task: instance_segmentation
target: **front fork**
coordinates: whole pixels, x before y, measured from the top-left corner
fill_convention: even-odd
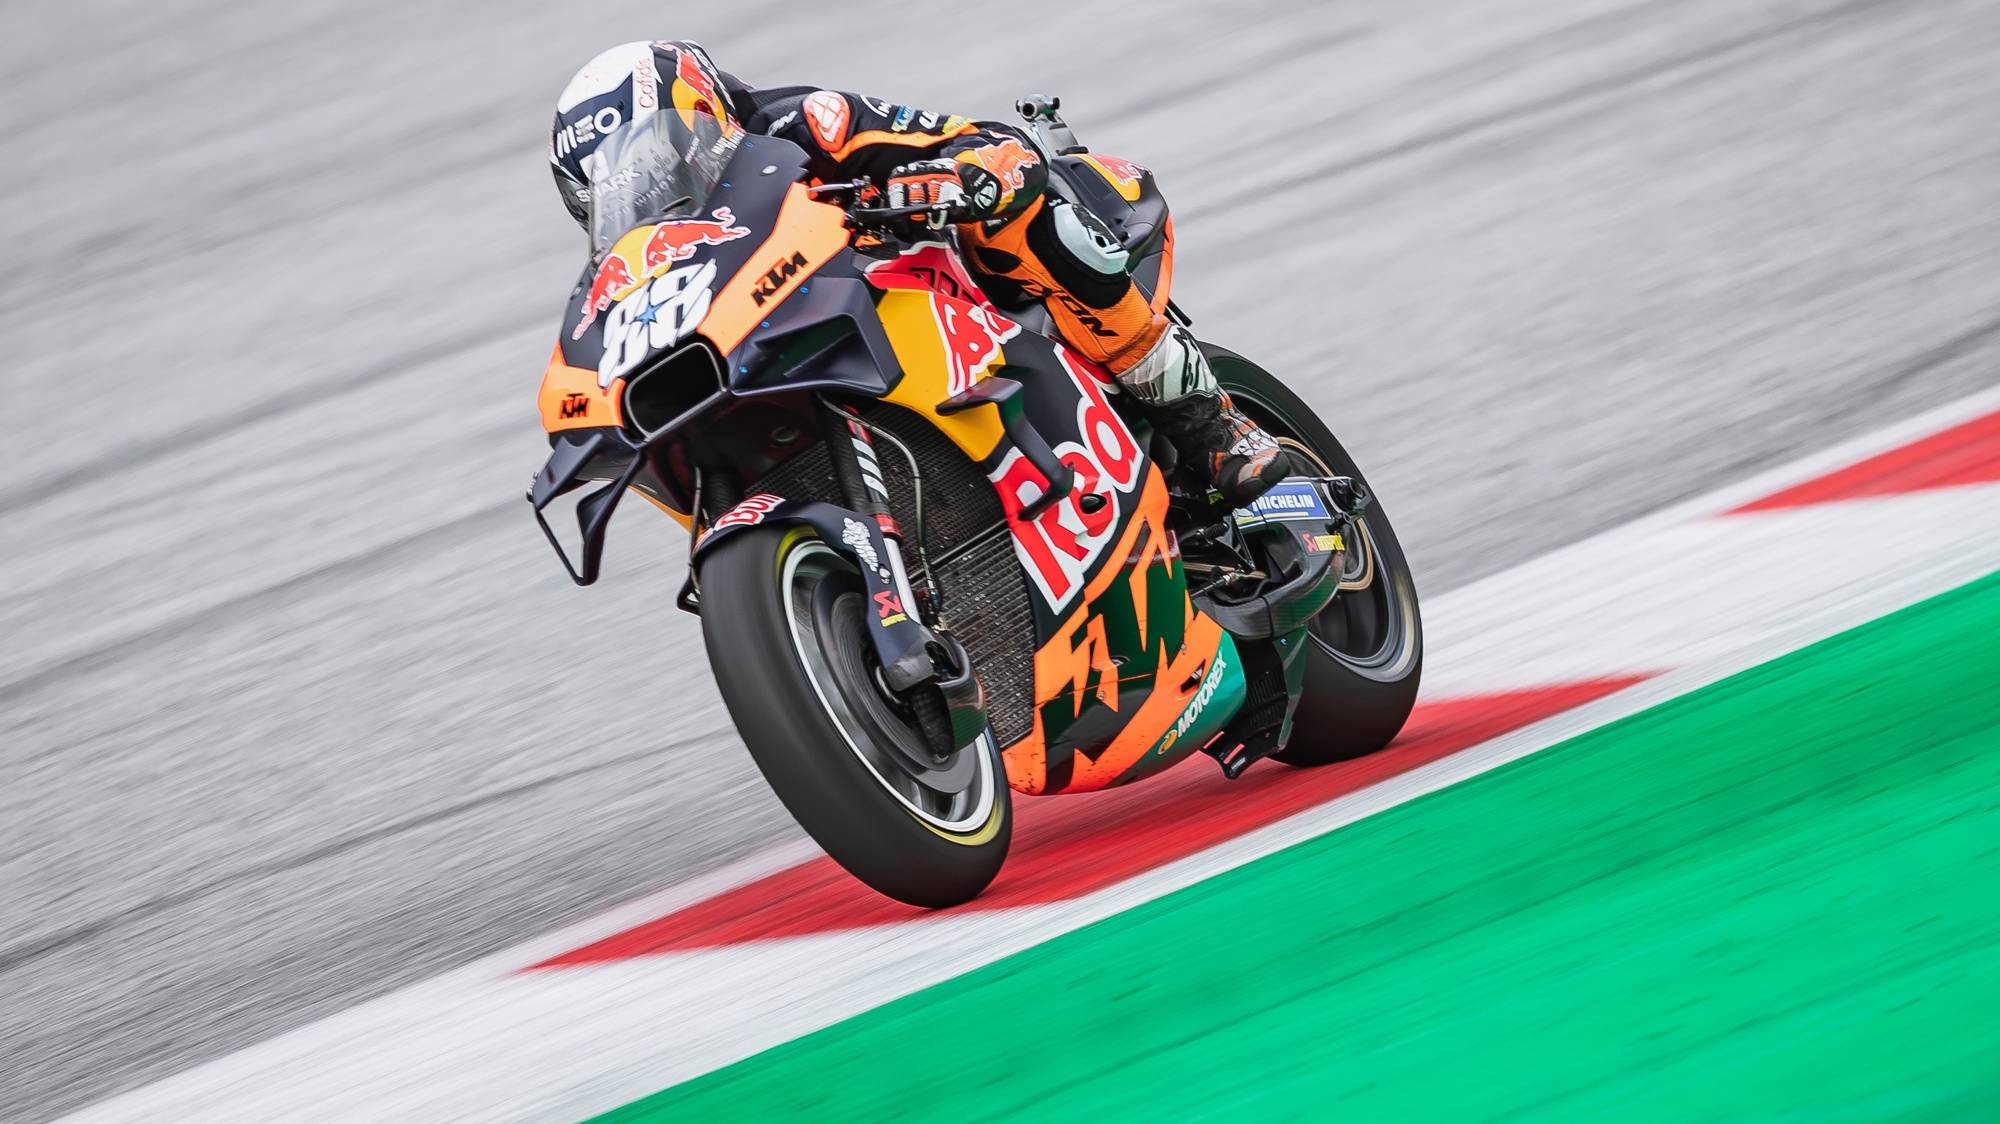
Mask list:
[[[913,589],[902,548],[903,531],[888,507],[888,496],[870,427],[851,406],[822,401],[823,436],[841,493],[848,506],[872,521],[879,529],[886,548],[881,554],[896,591],[893,607],[885,604],[883,616],[906,612],[934,626],[936,620],[935,589],[925,568],[923,597]]]
[[[865,568],[872,553],[880,560],[876,578],[889,588],[872,590],[871,634],[876,639],[885,685],[897,695],[928,686],[942,692],[952,727],[953,747],[963,746],[986,729],[983,694],[966,651],[939,622],[942,598],[930,574],[919,527],[918,555],[924,562],[921,594],[914,589],[903,550],[904,530],[892,514],[871,427],[850,405],[822,400],[823,436],[842,496],[851,510],[873,522],[879,535],[869,536],[865,527],[850,523],[843,528],[842,543]],[[920,468],[911,460],[912,488],[921,491]],[[923,641],[912,645],[903,638],[920,629]],[[921,494],[915,504],[921,521]],[[877,538],[882,545],[879,553],[872,545]]]

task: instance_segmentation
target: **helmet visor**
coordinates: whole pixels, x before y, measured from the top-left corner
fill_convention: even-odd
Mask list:
[[[588,227],[594,256],[603,254],[625,233],[641,224],[701,213],[716,188],[741,139],[743,133],[702,109],[667,108],[654,112],[607,137],[582,164],[589,182],[581,194],[589,210]]]

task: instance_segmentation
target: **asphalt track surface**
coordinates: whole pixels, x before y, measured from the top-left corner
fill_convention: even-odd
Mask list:
[[[546,182],[543,133],[554,93],[583,58],[621,39],[691,35],[750,80],[820,82],[948,110],[1001,116],[1020,92],[1058,91],[1085,141],[1156,167],[1180,218],[1177,295],[1204,334],[1285,372],[1341,431],[1392,510],[1423,589],[1436,593],[1772,463],[1992,384],[2000,345],[2000,133],[1999,6],[1955,0],[1245,4],[1068,4],[983,18],[920,9],[887,32],[859,5],[767,2],[666,10],[656,5],[10,5],[0,17],[0,114],[15,160],[0,184],[0,334],[8,440],[0,516],[0,1118],[41,1118],[215,1056],[795,834],[740,749],[705,672],[695,621],[674,611],[682,535],[640,504],[621,514],[601,586],[572,590],[518,499],[543,454],[531,397],[583,248]],[[1858,555],[1881,560],[1880,529],[1856,528]]]

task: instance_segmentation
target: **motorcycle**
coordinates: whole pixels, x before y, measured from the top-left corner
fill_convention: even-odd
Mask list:
[[[1354,462],[1306,402],[1242,355],[1202,343],[1223,388],[1308,468],[1244,509],[1228,510],[1124,402],[1112,377],[1055,339],[1038,305],[1001,306],[964,266],[940,211],[883,207],[866,183],[810,185],[803,150],[693,110],[667,108],[606,138],[590,202],[591,256],[572,298],[537,401],[553,450],[527,493],[538,522],[577,585],[596,581],[612,511],[629,491],[656,505],[690,532],[689,572],[676,604],[698,615],[715,681],[746,746],[784,806],[829,855],[873,890],[917,906],[944,907],[975,898],[1001,870],[1012,832],[1011,796],[1083,793],[1130,784],[1206,752],[1232,780],[1261,758],[1304,767],[1350,759],[1385,747],[1411,713],[1423,660],[1418,598],[1394,530]],[[1158,312],[1192,323],[1171,298],[1172,218],[1149,169],[1079,145],[1051,96],[1020,103],[1057,195],[1086,205],[1109,224]]]

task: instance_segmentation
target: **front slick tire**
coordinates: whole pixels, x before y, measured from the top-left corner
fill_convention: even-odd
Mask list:
[[[1012,835],[1009,792],[997,749],[989,736],[957,752],[972,759],[949,769],[950,782],[918,783],[883,740],[924,744],[907,713],[877,689],[860,581],[850,561],[804,527],[761,526],[733,533],[702,558],[699,572],[704,640],[718,687],[744,742],[772,789],[806,832],[849,873],[884,895],[919,907],[941,908],[972,900],[992,881],[1004,861]]]

